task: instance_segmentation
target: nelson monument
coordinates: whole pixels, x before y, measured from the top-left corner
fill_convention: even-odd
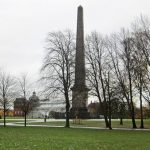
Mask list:
[[[75,82],[73,87],[72,88],[72,107],[70,110],[70,117],[73,118],[77,117],[82,119],[87,118],[89,118],[89,114],[87,110],[88,90],[89,92],[89,90],[86,85],[86,79],[85,62],[85,57],[84,40],[84,31],[83,14],[83,7],[81,6],[78,7],[77,18],[77,26],[76,43],[76,48],[75,65]]]

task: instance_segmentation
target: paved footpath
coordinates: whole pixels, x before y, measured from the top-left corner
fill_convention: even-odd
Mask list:
[[[118,130],[133,131],[150,131],[150,129],[144,129],[136,128],[138,129],[126,128],[113,128],[113,130]],[[24,120],[22,119],[19,120],[21,121],[6,123],[7,126],[24,126]],[[72,128],[77,128],[88,129],[92,129],[105,130],[109,130],[108,128],[96,127],[88,127],[74,126],[69,127]],[[51,127],[64,128],[64,126],[47,125],[46,125],[28,125],[26,126],[33,127]],[[43,122],[43,119],[29,119],[28,118],[27,123],[37,122],[41,123],[39,122]],[[60,120],[52,119],[47,119],[47,122],[60,121],[64,121],[64,119],[58,119]],[[0,123],[0,126],[3,126],[3,123]],[[10,119],[8,120],[12,120],[14,119]],[[94,120],[89,120],[92,121]],[[99,119],[98,121],[100,121]],[[101,121],[103,121],[102,119]]]

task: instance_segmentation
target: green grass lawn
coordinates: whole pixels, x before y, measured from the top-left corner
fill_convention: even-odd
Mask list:
[[[14,119],[10,119],[6,118],[6,123],[21,122],[24,122],[24,118],[23,118],[19,119],[21,118],[17,119],[16,118]],[[3,123],[5,121],[2,119],[0,119],[0,123]],[[33,120],[35,119],[26,119],[29,121]]]
[[[68,129],[64,128],[54,128],[32,127],[5,127],[7,128],[1,127],[0,130],[0,150],[146,150],[150,149],[149,142],[150,144],[150,132],[142,131],[116,131],[105,130],[85,129],[78,129],[72,128]]]
[[[8,116],[5,118],[10,119],[24,119],[24,117],[16,116],[10,116],[12,117]]]
[[[22,119],[13,119],[15,120],[6,119],[6,123],[17,122],[21,122],[25,120]],[[2,119],[0,119],[0,123],[3,123],[5,121]]]

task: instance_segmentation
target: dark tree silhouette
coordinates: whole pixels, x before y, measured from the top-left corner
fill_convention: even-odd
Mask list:
[[[42,69],[42,80],[47,82],[45,82],[46,87],[44,91],[45,92],[50,96],[54,95],[53,96],[54,98],[58,98],[62,93],[65,100],[66,108],[66,123],[65,127],[70,127],[69,122],[70,101],[70,94],[71,90],[70,89],[72,85],[73,77],[74,66],[73,68],[74,62],[75,47],[74,40],[74,35],[71,31],[67,31],[63,32],[59,31],[61,32],[52,32],[48,34],[47,41],[46,55],[44,61]]]

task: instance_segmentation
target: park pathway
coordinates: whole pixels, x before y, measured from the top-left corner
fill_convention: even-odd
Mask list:
[[[22,126],[23,128],[24,124],[24,120],[20,119],[20,121],[16,121],[16,123],[14,118],[14,122],[10,122],[6,123],[6,126],[19,126],[17,127]],[[134,131],[150,131],[150,129],[144,129],[136,128],[138,129],[126,128],[113,128],[113,130],[119,130]],[[83,127],[79,126],[71,126],[71,128],[75,128],[90,129],[104,130],[108,130],[110,129],[99,127],[89,127],[81,126]],[[64,126],[48,125],[43,125],[39,124],[39,125],[37,124],[33,125],[29,125],[27,124],[28,127],[53,127],[64,128]],[[28,118],[27,123],[31,123],[38,122],[36,123],[40,122],[39,123],[43,122],[43,119],[29,119]],[[60,120],[52,119],[47,119],[47,122],[60,121],[64,121],[64,119],[58,119]],[[0,126],[3,126],[3,123],[0,123]],[[11,120],[13,120],[12,118]],[[93,121],[92,119],[91,121]],[[101,121],[103,121],[102,119]]]

